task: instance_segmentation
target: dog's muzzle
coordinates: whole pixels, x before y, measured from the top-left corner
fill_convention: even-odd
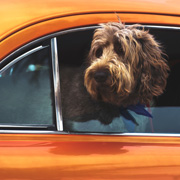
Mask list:
[[[109,74],[110,73],[102,71],[98,71],[94,73],[94,78],[97,83],[102,83],[106,82],[107,78],[108,78]]]

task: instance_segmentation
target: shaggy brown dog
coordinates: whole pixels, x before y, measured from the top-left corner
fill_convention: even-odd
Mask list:
[[[69,88],[69,98],[64,97],[63,101],[63,111],[65,119],[73,119],[79,121],[85,121],[93,118],[98,120],[105,124],[109,124],[113,118],[120,115],[119,107],[126,107],[129,105],[135,105],[139,103],[146,104],[150,102],[154,96],[158,96],[163,93],[166,86],[166,80],[168,76],[168,72],[169,68],[166,61],[162,56],[162,52],[160,46],[150,34],[138,25],[133,25],[126,27],[121,23],[109,23],[105,24],[102,24],[100,28],[96,29],[93,38],[90,51],[87,60],[88,67],[85,69],[85,73],[79,70],[74,70],[73,76],[72,74],[69,80],[66,80],[67,74],[67,70],[65,70],[66,77],[62,77],[62,85],[66,83],[66,88],[62,90],[62,95],[67,94]],[[71,98],[76,97],[73,101]],[[69,83],[73,81],[73,84]],[[82,85],[84,84],[86,88]]]

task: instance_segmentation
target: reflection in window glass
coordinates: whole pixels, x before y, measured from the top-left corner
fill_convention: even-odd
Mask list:
[[[1,101],[0,114],[0,124],[12,124],[17,125],[15,124],[24,125],[53,125],[53,120],[52,93],[51,83],[50,62],[51,62],[50,57],[50,52],[48,47],[47,47],[32,54],[22,59],[4,71],[0,75],[0,97]]]

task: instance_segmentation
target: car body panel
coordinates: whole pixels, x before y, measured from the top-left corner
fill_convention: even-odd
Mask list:
[[[120,136],[114,135],[110,136],[94,135],[67,135],[57,134],[51,135],[41,134],[25,134],[27,135],[19,134],[6,134],[1,135],[0,154],[1,165],[0,167],[1,179],[53,179],[94,179],[144,179],[162,179],[166,180],[173,179],[176,177],[180,177],[180,160],[179,162],[180,154],[180,142],[178,137],[138,137]]]
[[[51,19],[57,17],[68,16],[74,14],[85,14],[99,12],[97,13],[108,12],[118,12],[143,13],[148,14],[146,13],[173,15],[180,15],[180,2],[177,0],[165,1],[167,0],[161,0],[157,1],[153,0],[135,0],[137,1],[131,0],[126,1],[120,0],[114,0],[110,1],[106,0],[94,0],[88,1],[88,3],[82,0],[75,1],[71,0],[57,0],[53,1],[49,0],[44,0],[46,1],[41,0],[35,1],[37,0],[28,1],[28,2],[21,0],[10,0],[6,1],[1,1],[0,4],[1,19],[0,21],[1,25],[3,25],[0,31],[0,35],[4,33],[9,33],[8,30],[12,31],[28,24],[34,24],[34,22],[44,21],[46,19]],[[13,20],[16,19],[16,21]]]

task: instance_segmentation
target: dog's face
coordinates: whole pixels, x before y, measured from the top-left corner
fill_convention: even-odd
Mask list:
[[[151,100],[153,96],[157,96],[163,93],[166,85],[166,81],[168,74],[168,67],[165,59],[162,58],[162,53],[160,49],[159,44],[154,40],[153,36],[146,31],[139,29],[137,25],[134,25],[127,27],[120,23],[109,23],[103,25],[95,31],[88,58],[88,63],[89,65],[85,72],[84,83],[88,92],[89,92],[93,99],[109,103],[120,106],[125,106],[130,104],[143,103],[147,103]]]

